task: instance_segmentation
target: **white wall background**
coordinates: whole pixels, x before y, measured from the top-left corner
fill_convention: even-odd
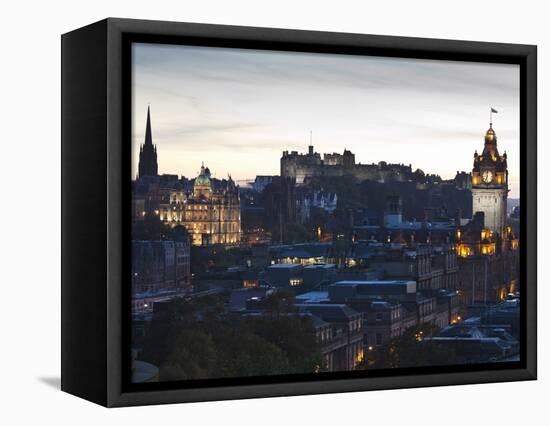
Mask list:
[[[253,1],[237,0],[167,1],[163,0],[131,1],[50,1],[6,2],[2,5],[0,87],[0,195],[0,289],[0,392],[1,422],[6,425],[55,423],[88,425],[133,424],[282,424],[443,424],[447,425],[490,424],[543,424],[548,417],[549,372],[545,357],[549,348],[548,320],[550,309],[546,310],[548,271],[543,265],[539,271],[539,380],[535,382],[468,386],[192,404],[107,410],[59,391],[60,319],[60,34],[109,16],[394,35],[538,44],[539,48],[539,155],[543,167],[549,157],[547,121],[550,111],[547,77],[550,73],[548,15],[543,1],[395,1]],[[548,259],[548,250],[543,243],[550,240],[548,221],[549,207],[543,171],[539,172],[539,255],[541,266]]]

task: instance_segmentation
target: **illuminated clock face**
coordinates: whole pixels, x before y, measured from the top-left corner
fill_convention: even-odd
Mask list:
[[[493,174],[491,171],[487,170],[483,172],[482,175],[483,182],[488,183],[490,183],[493,179]]]

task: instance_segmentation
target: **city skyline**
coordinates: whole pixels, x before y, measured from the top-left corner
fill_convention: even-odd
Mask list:
[[[321,153],[341,152],[347,148],[355,153],[357,161],[364,164],[382,161],[408,164],[447,179],[453,178],[457,171],[471,172],[474,151],[483,150],[483,137],[489,125],[489,108],[494,106],[500,113],[492,117],[500,151],[508,154],[510,198],[519,198],[519,68],[513,65],[466,63],[390,58],[178,46],[135,44],[133,48],[133,176],[137,168],[137,155],[144,138],[147,107],[151,106],[153,142],[159,147],[159,172],[195,177],[204,161],[218,178],[231,174],[235,180],[253,179],[257,175],[278,175],[282,150],[306,152],[312,130],[315,150]]]
[[[132,261],[132,350],[147,376],[132,374],[133,382],[195,380],[507,362],[521,361],[520,215],[517,185],[519,174],[519,74],[516,66],[182,46],[135,45],[133,82]],[[254,184],[238,188],[243,180]]]

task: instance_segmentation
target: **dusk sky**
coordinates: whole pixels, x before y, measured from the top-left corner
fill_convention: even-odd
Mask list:
[[[491,105],[500,112],[493,115],[493,127],[497,134],[499,152],[508,152],[511,198],[519,198],[519,66],[391,58],[145,44],[135,44],[133,48],[133,175],[136,175],[139,146],[144,140],[147,106],[151,107],[153,143],[157,145],[159,172],[195,177],[203,161],[218,179],[231,174],[235,180],[252,179],[257,175],[279,175],[279,161],[283,150],[307,151],[311,129],[316,152],[342,152],[346,148],[355,153],[356,162],[370,163],[382,161],[409,164],[428,173],[436,173],[445,178],[453,178],[457,170],[471,172],[474,151],[481,153]]]

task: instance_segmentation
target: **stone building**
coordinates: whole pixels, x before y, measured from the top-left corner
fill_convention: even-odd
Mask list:
[[[506,152],[500,156],[497,146],[497,137],[490,122],[490,127],[487,131],[485,137],[485,143],[481,156],[475,150],[474,157],[474,163],[472,173],[472,183],[473,213],[483,212],[485,220],[485,227],[491,231],[502,235],[505,229],[507,210],[508,183],[507,157]]]
[[[170,226],[183,225],[191,235],[192,245],[230,244],[240,243],[241,231],[240,198],[238,188],[230,176],[227,180],[212,179],[209,169],[203,165],[199,174],[191,183],[193,188],[161,188],[161,200],[159,205],[158,214],[161,221]]]
[[[478,211],[471,222],[457,230],[457,249],[459,265],[458,288],[461,294],[461,298],[464,304],[491,303],[504,299],[508,293],[513,293],[519,290],[519,242],[509,225],[504,228],[502,237],[497,233],[484,226],[484,213]]]
[[[474,164],[471,177],[472,186],[473,218],[469,223],[456,229],[457,252],[459,257],[459,281],[458,286],[463,304],[486,304],[505,299],[508,293],[515,293],[519,288],[519,241],[512,227],[507,222],[508,171],[506,153],[500,155],[497,148],[497,136],[490,122],[490,128],[486,131],[484,148],[481,155],[474,153]]]
[[[426,216],[421,220],[412,219],[404,220],[403,203],[401,196],[391,195],[386,197],[385,204],[382,217],[378,220],[376,213],[371,214],[371,218],[362,217],[358,214],[358,220],[353,222],[354,241],[367,240],[374,240],[387,243],[405,243],[413,246],[419,243],[435,245],[449,244],[454,242],[454,238],[457,220],[449,217],[443,210],[428,221]]]
[[[332,193],[322,190],[316,190],[303,186],[296,192],[296,222],[302,224],[306,224],[310,219],[314,213],[321,214],[327,216],[334,212],[337,209],[338,197],[336,193]]]
[[[298,312],[311,314],[322,321],[314,321],[314,326],[318,332],[318,340],[322,357],[321,371],[351,371],[364,359],[363,324],[363,315],[344,304],[321,303],[296,304]]]
[[[132,241],[132,294],[134,296],[140,293],[155,293],[170,290],[182,290],[186,289],[191,285],[190,262],[190,246],[188,238],[183,238],[178,241],[160,241],[138,240]]]
[[[294,179],[298,185],[305,183],[308,178],[317,177],[327,177],[352,176],[359,181],[370,180],[382,182],[389,181],[405,181],[413,179],[413,173],[410,165],[396,164],[390,164],[383,162],[376,164],[361,164],[355,162],[355,156],[350,150],[344,150],[343,154],[336,153],[328,154],[320,154],[314,151],[314,147],[310,145],[307,153],[303,154],[296,151],[284,151],[280,161],[280,169],[281,177]]]
[[[439,290],[426,290],[418,291],[416,282],[411,280],[348,280],[334,283],[328,287],[327,299],[332,303],[345,303],[355,310],[363,314],[365,339],[368,350],[372,350],[387,343],[392,339],[401,335],[407,329],[424,324],[432,324],[442,327],[456,322],[459,317],[458,295],[455,291]]]
[[[416,281],[418,290],[434,290],[441,289],[456,290],[458,283],[458,264],[456,251],[453,244],[430,245],[420,244],[414,247],[401,246],[390,249],[380,249],[370,257],[369,265],[373,269],[381,272],[386,279],[406,279]]]
[[[194,179],[179,178],[175,175],[166,174],[158,175],[157,148],[152,142],[152,133],[150,111],[148,107],[145,137],[144,143],[140,148],[137,179],[132,183],[132,218],[134,222],[146,219],[150,216],[157,216],[161,222],[172,227],[182,224],[191,236],[191,244],[196,245],[227,244],[235,244],[240,242],[241,234],[241,220],[239,188],[230,176],[226,179],[219,180],[212,177],[209,169],[203,165],[199,175]]]

